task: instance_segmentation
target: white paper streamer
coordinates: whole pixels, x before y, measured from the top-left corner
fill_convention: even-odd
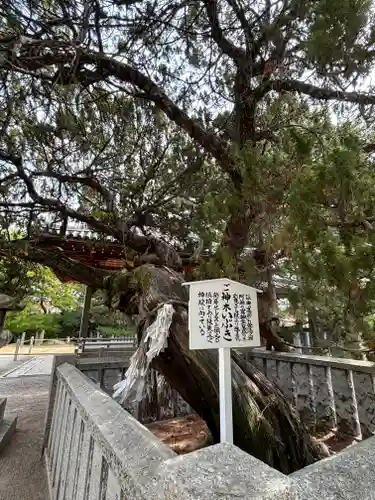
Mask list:
[[[170,304],[165,304],[158,310],[156,319],[147,329],[143,340],[136,351],[130,359],[130,366],[125,374],[125,378],[114,386],[114,392],[113,397],[119,400],[121,404],[134,395],[133,401],[141,401],[143,396],[146,375],[149,367],[153,359],[158,356],[161,351],[167,347],[167,340],[174,313],[174,307]]]

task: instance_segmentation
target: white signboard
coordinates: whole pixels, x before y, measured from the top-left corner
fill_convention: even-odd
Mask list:
[[[257,290],[253,288],[228,279],[215,279],[186,283],[189,287],[190,292],[189,303],[189,349],[210,349],[251,347],[260,346],[260,339],[257,304]]]
[[[190,349],[219,349],[219,386],[220,408],[220,426],[221,442],[233,443],[232,383],[231,372],[231,348],[251,347],[260,346],[260,339],[257,303],[257,290],[253,288],[228,279],[216,279],[210,280],[185,283],[189,288],[189,337]]]

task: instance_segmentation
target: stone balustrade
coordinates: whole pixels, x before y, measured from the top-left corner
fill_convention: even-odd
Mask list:
[[[375,433],[375,363],[371,362],[324,356],[309,355],[297,353],[283,353],[261,349],[245,350],[246,357],[271,380],[276,382],[290,401],[299,411],[303,420],[309,425],[330,428],[337,428],[359,440],[367,437]],[[80,357],[68,355],[56,357],[54,373],[58,365],[66,361],[74,365],[87,376],[98,383],[107,394],[112,394],[113,385],[123,378],[129,364],[130,354],[119,353],[103,358]],[[157,404],[151,401],[143,401],[141,405],[127,408],[139,421],[146,422],[185,415],[192,411],[179,395],[171,389],[165,391],[165,399],[160,398]],[[156,414],[155,407],[160,408]]]
[[[146,498],[141,494],[146,478],[142,475],[146,472],[152,476],[152,469],[165,460],[174,456],[173,452],[160,442],[114,401],[72,365],[64,364],[56,369],[56,387],[49,436],[45,452],[51,499],[80,499],[85,500],[104,499],[108,500]],[[128,461],[132,466],[127,466]]]
[[[284,393],[300,412],[302,418],[308,423],[336,427],[360,440],[371,435],[375,432],[375,391],[374,387],[375,366],[373,362],[353,360],[323,356],[305,355],[297,353],[283,353],[258,349],[246,351],[246,357],[271,380],[277,383]]]
[[[375,464],[375,438],[371,438],[350,448],[342,453],[307,467],[289,476],[285,476],[233,445],[224,443],[216,445],[182,456],[177,456],[111,398],[74,366],[65,363],[57,366],[51,387],[49,422],[45,452],[45,458],[51,500],[233,500],[319,500],[353,500],[359,498],[369,500],[374,498],[375,478],[373,472]]]
[[[45,423],[46,431],[46,436],[48,436],[51,421],[57,382],[57,370],[60,365],[64,363],[68,363],[74,366],[87,377],[109,395],[113,394],[113,386],[118,382],[123,379],[130,362],[131,353],[123,351],[115,353],[111,352],[111,356],[107,355],[100,357],[93,358],[90,353],[79,356],[73,355],[63,355],[55,356],[52,372],[50,394],[50,402]],[[161,381],[156,372],[151,371],[150,376],[156,389],[145,395],[141,403],[128,403],[126,408],[139,422],[147,423],[158,420],[163,420],[183,416],[194,413],[191,408],[175,390],[165,381]]]

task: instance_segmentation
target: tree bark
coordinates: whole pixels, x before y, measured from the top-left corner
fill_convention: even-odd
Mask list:
[[[169,335],[167,348],[153,362],[153,367],[162,373],[170,383],[206,422],[215,441],[219,441],[220,434],[218,384],[218,363],[216,351],[191,351],[188,346],[188,296],[180,275],[164,267],[145,265],[128,274],[120,273],[112,280],[110,287],[110,297],[125,313],[137,317],[138,321],[139,336],[144,338],[146,329],[154,320],[158,307],[166,303],[174,305],[175,312]],[[265,376],[249,363],[237,352],[232,353],[234,442],[240,448],[285,473],[289,473],[314,462],[326,454],[310,435],[306,428],[301,422],[297,413],[276,385],[267,380]]]

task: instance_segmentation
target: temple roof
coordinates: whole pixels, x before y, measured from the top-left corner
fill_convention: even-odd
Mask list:
[[[63,251],[64,255],[77,261],[95,268],[111,271],[116,271],[126,268],[130,269],[136,266],[137,253],[117,241],[112,237],[97,233],[91,230],[83,224],[79,223],[68,223],[62,235],[61,228],[58,228],[52,224],[41,231],[35,231],[28,237],[23,238],[34,246],[44,249],[59,249]],[[64,282],[72,281],[71,277],[56,273],[59,279]],[[181,253],[182,262],[187,264],[190,256],[188,253]]]
[[[59,226],[49,225],[44,231],[36,233],[32,236],[24,239],[41,248],[50,249],[61,249],[66,256],[95,268],[110,271],[117,271],[125,268],[130,269],[136,267],[136,262],[137,254],[123,244],[118,242],[113,238],[93,231],[85,225],[74,221],[67,223],[64,236]],[[288,291],[297,287],[297,283],[292,279],[285,278],[275,275],[274,280],[279,298],[285,295]],[[179,254],[185,269],[197,267],[190,262],[191,254],[183,252]],[[64,282],[72,281],[71,277],[56,272],[57,277]],[[263,289],[267,288],[267,284],[260,281],[256,283],[257,288]]]
[[[119,270],[129,266],[132,257],[131,252],[124,245],[108,239],[100,239],[93,237],[86,233],[85,235],[74,233],[61,236],[55,233],[43,233],[31,238],[26,238],[35,246],[45,249],[61,249],[66,256],[78,261],[96,268],[112,271]]]

